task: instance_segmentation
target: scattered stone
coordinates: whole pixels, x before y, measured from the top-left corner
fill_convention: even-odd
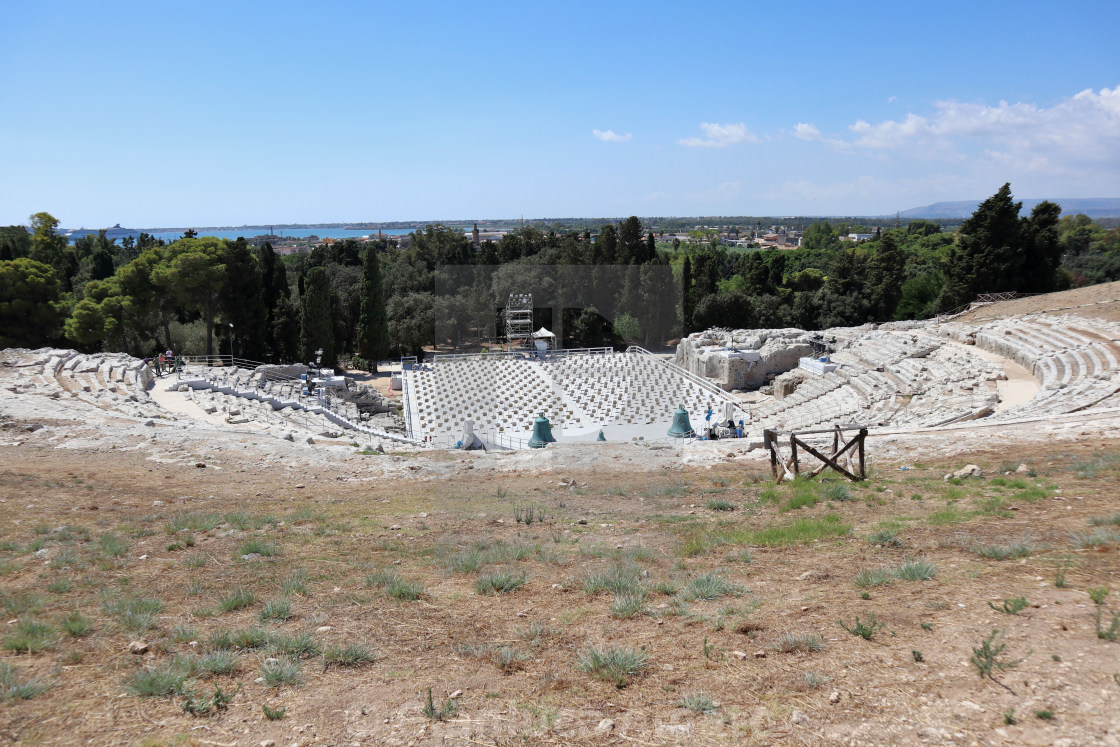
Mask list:
[[[314,445],[315,442],[313,438],[309,436],[309,437],[306,438],[306,443],[310,445]]]
[[[316,630],[317,633],[326,633],[332,631],[333,627],[329,625],[322,625],[324,626],[319,626]]]
[[[745,652],[737,650],[732,652],[733,657],[740,660],[744,660],[748,658],[748,654]]]
[[[401,525],[395,524],[388,527],[388,529],[392,531],[398,531],[402,529]]]
[[[149,651],[149,647],[148,643],[144,641],[135,640],[128,643],[128,649],[131,654],[138,655],[144,654]]]
[[[191,649],[197,648],[199,644],[197,640],[193,640],[195,641],[191,641],[187,644]]]
[[[290,442],[294,442],[294,434],[291,432],[287,432],[281,437],[284,438],[282,439]]]
[[[663,724],[656,727],[655,731],[655,735],[662,738],[677,739],[683,738],[688,736],[690,732],[690,724]]]
[[[607,718],[601,720],[595,729],[595,733],[600,734],[607,734],[614,730],[616,723],[611,719],[605,719]]]
[[[160,500],[153,500],[152,505],[156,507],[165,505],[164,504],[164,502]]]
[[[140,555],[138,559],[140,560],[144,560],[148,559],[149,556],[146,554],[142,554],[144,555]]]
[[[1026,473],[1031,471],[1030,465],[1023,463],[1016,468],[1015,473]]]
[[[145,421],[143,425],[147,427],[153,427],[155,424],[154,420],[148,420]]]
[[[450,694],[449,698],[451,699],[455,699],[463,696],[463,691],[461,690],[456,690]]]
[[[766,658],[767,654],[765,650],[757,650],[754,654],[755,659],[756,658]]]
[[[947,481],[953,479],[978,478],[982,476],[982,469],[978,466],[974,464],[970,464],[954,472],[946,474],[942,480]]]
[[[302,484],[299,484],[295,485],[295,489],[301,489],[305,488],[305,485],[301,483]]]
[[[838,704],[841,698],[838,691],[833,691],[828,699],[831,704]]]
[[[196,469],[197,468],[205,468],[206,464],[202,462],[199,462],[195,464]]]
[[[259,747],[276,747],[276,741],[271,739],[262,740],[259,744]]]
[[[791,717],[791,722],[794,724],[803,726],[809,724],[809,717],[800,710],[794,710]]]
[[[578,519],[576,523],[580,525],[587,525],[588,523],[587,519],[585,518],[580,518],[582,519]]]

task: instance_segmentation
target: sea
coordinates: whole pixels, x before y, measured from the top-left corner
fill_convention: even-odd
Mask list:
[[[315,236],[322,238],[358,238],[377,235],[378,229],[323,228],[278,228],[266,226],[245,226],[236,228],[195,229],[199,237],[210,236],[226,239],[248,238],[269,234],[270,230],[279,237],[300,238]],[[116,228],[106,230],[107,238],[118,240],[126,236],[138,237],[142,231],[169,243],[183,237],[184,229],[170,231]],[[407,235],[418,228],[386,228],[381,230],[383,236]],[[97,233],[96,229],[76,229],[67,233],[72,243],[85,234]]]

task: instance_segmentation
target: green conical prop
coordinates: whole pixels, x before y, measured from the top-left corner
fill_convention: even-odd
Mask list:
[[[547,443],[556,442],[552,434],[549,421],[542,412],[534,422],[533,434],[529,442],[529,447],[535,449],[544,448]]]
[[[596,440],[599,441],[606,441],[603,431],[600,429],[598,436]]]
[[[668,436],[678,438],[691,437],[695,435],[690,423],[688,413],[682,406],[675,411],[672,424],[667,433]]]

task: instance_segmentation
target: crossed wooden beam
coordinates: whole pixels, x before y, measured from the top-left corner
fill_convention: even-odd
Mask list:
[[[830,467],[855,483],[866,478],[864,444],[868,429],[862,428],[849,440],[841,446],[844,435],[840,425],[836,425],[833,429],[794,432],[771,429],[764,429],[764,445],[769,449],[772,473],[777,485],[787,478],[793,479],[800,474],[799,447],[823,463],[808,474],[814,477]],[[826,454],[804,441],[800,436],[831,433],[833,437],[831,453]],[[787,460],[780,453],[780,436],[789,435],[790,456]],[[854,473],[841,464],[841,459],[846,457],[848,467],[854,469],[850,453],[854,447],[858,456],[858,468]]]

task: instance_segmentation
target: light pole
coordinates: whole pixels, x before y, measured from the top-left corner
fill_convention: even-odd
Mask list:
[[[231,368],[233,365],[233,357],[234,350],[233,331],[234,327],[233,323],[229,323],[230,333],[230,339],[231,361]]]

